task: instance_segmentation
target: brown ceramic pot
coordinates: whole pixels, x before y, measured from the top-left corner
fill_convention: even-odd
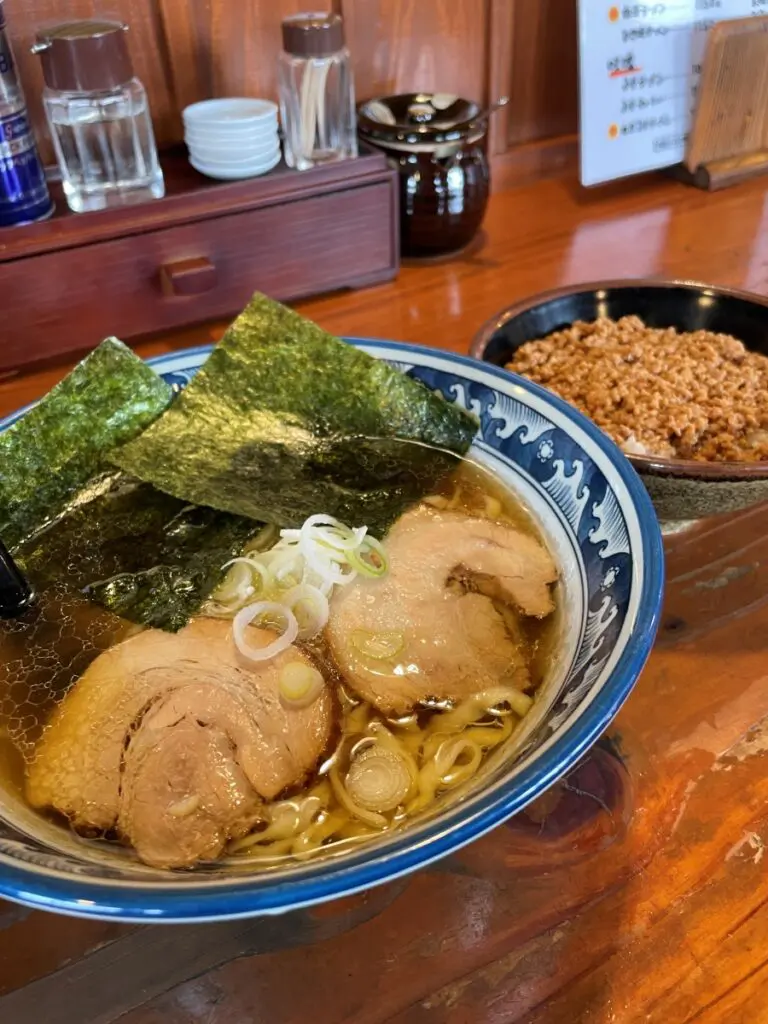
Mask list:
[[[399,173],[401,252],[405,257],[432,257],[450,253],[466,247],[477,234],[485,213],[489,192],[489,169],[485,149],[488,113],[469,101],[441,94],[406,94],[369,101],[358,109],[360,139],[386,153]]]

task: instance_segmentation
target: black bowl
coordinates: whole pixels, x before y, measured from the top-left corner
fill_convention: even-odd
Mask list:
[[[768,355],[768,297],[692,282],[651,280],[630,282],[625,280],[574,285],[534,296],[505,309],[488,321],[475,335],[469,352],[474,357],[504,367],[521,345],[571,325],[575,320],[592,321],[600,317],[615,319],[636,314],[650,327],[674,327],[681,331],[704,330],[729,334],[741,340],[749,349]],[[661,520],[691,519],[743,508],[768,499],[768,463],[725,462],[711,463],[633,455],[630,460],[648,488]]]
[[[697,283],[681,282],[628,282],[624,281],[579,285],[542,294],[509,307],[486,323],[473,339],[471,355],[502,366],[511,359],[515,350],[525,342],[541,338],[578,320],[592,321],[600,317],[607,317],[615,320],[628,315],[638,315],[649,327],[674,327],[681,331],[703,330],[731,334],[752,350],[768,354],[768,298]]]

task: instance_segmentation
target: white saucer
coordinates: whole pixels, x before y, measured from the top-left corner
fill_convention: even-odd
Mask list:
[[[270,160],[257,163],[220,165],[203,164],[190,157],[189,162],[199,173],[217,180],[237,180],[250,178],[262,175],[274,168],[280,162],[281,153],[279,152]]]

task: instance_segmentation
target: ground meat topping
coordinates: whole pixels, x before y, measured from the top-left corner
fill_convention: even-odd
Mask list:
[[[592,323],[576,322],[572,326],[521,346],[506,367],[552,390],[586,414],[628,453],[711,461],[768,461],[768,356],[748,351],[742,343],[731,336],[704,331],[681,333],[672,328],[649,328],[635,315],[615,321],[603,317]]]

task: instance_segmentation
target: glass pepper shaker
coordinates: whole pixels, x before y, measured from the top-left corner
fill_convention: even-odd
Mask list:
[[[45,86],[43,100],[62,177],[63,188],[69,207],[76,212],[96,210],[162,197],[165,191],[163,175],[159,164],[146,91],[134,74],[126,37],[127,25],[115,21],[87,20],[71,22],[40,30],[33,51],[41,56]]]
[[[357,145],[354,88],[349,52],[345,45],[342,19],[339,15],[309,13],[289,17],[282,22],[283,51],[279,58],[279,94],[285,158],[289,166],[300,170],[357,156]]]

